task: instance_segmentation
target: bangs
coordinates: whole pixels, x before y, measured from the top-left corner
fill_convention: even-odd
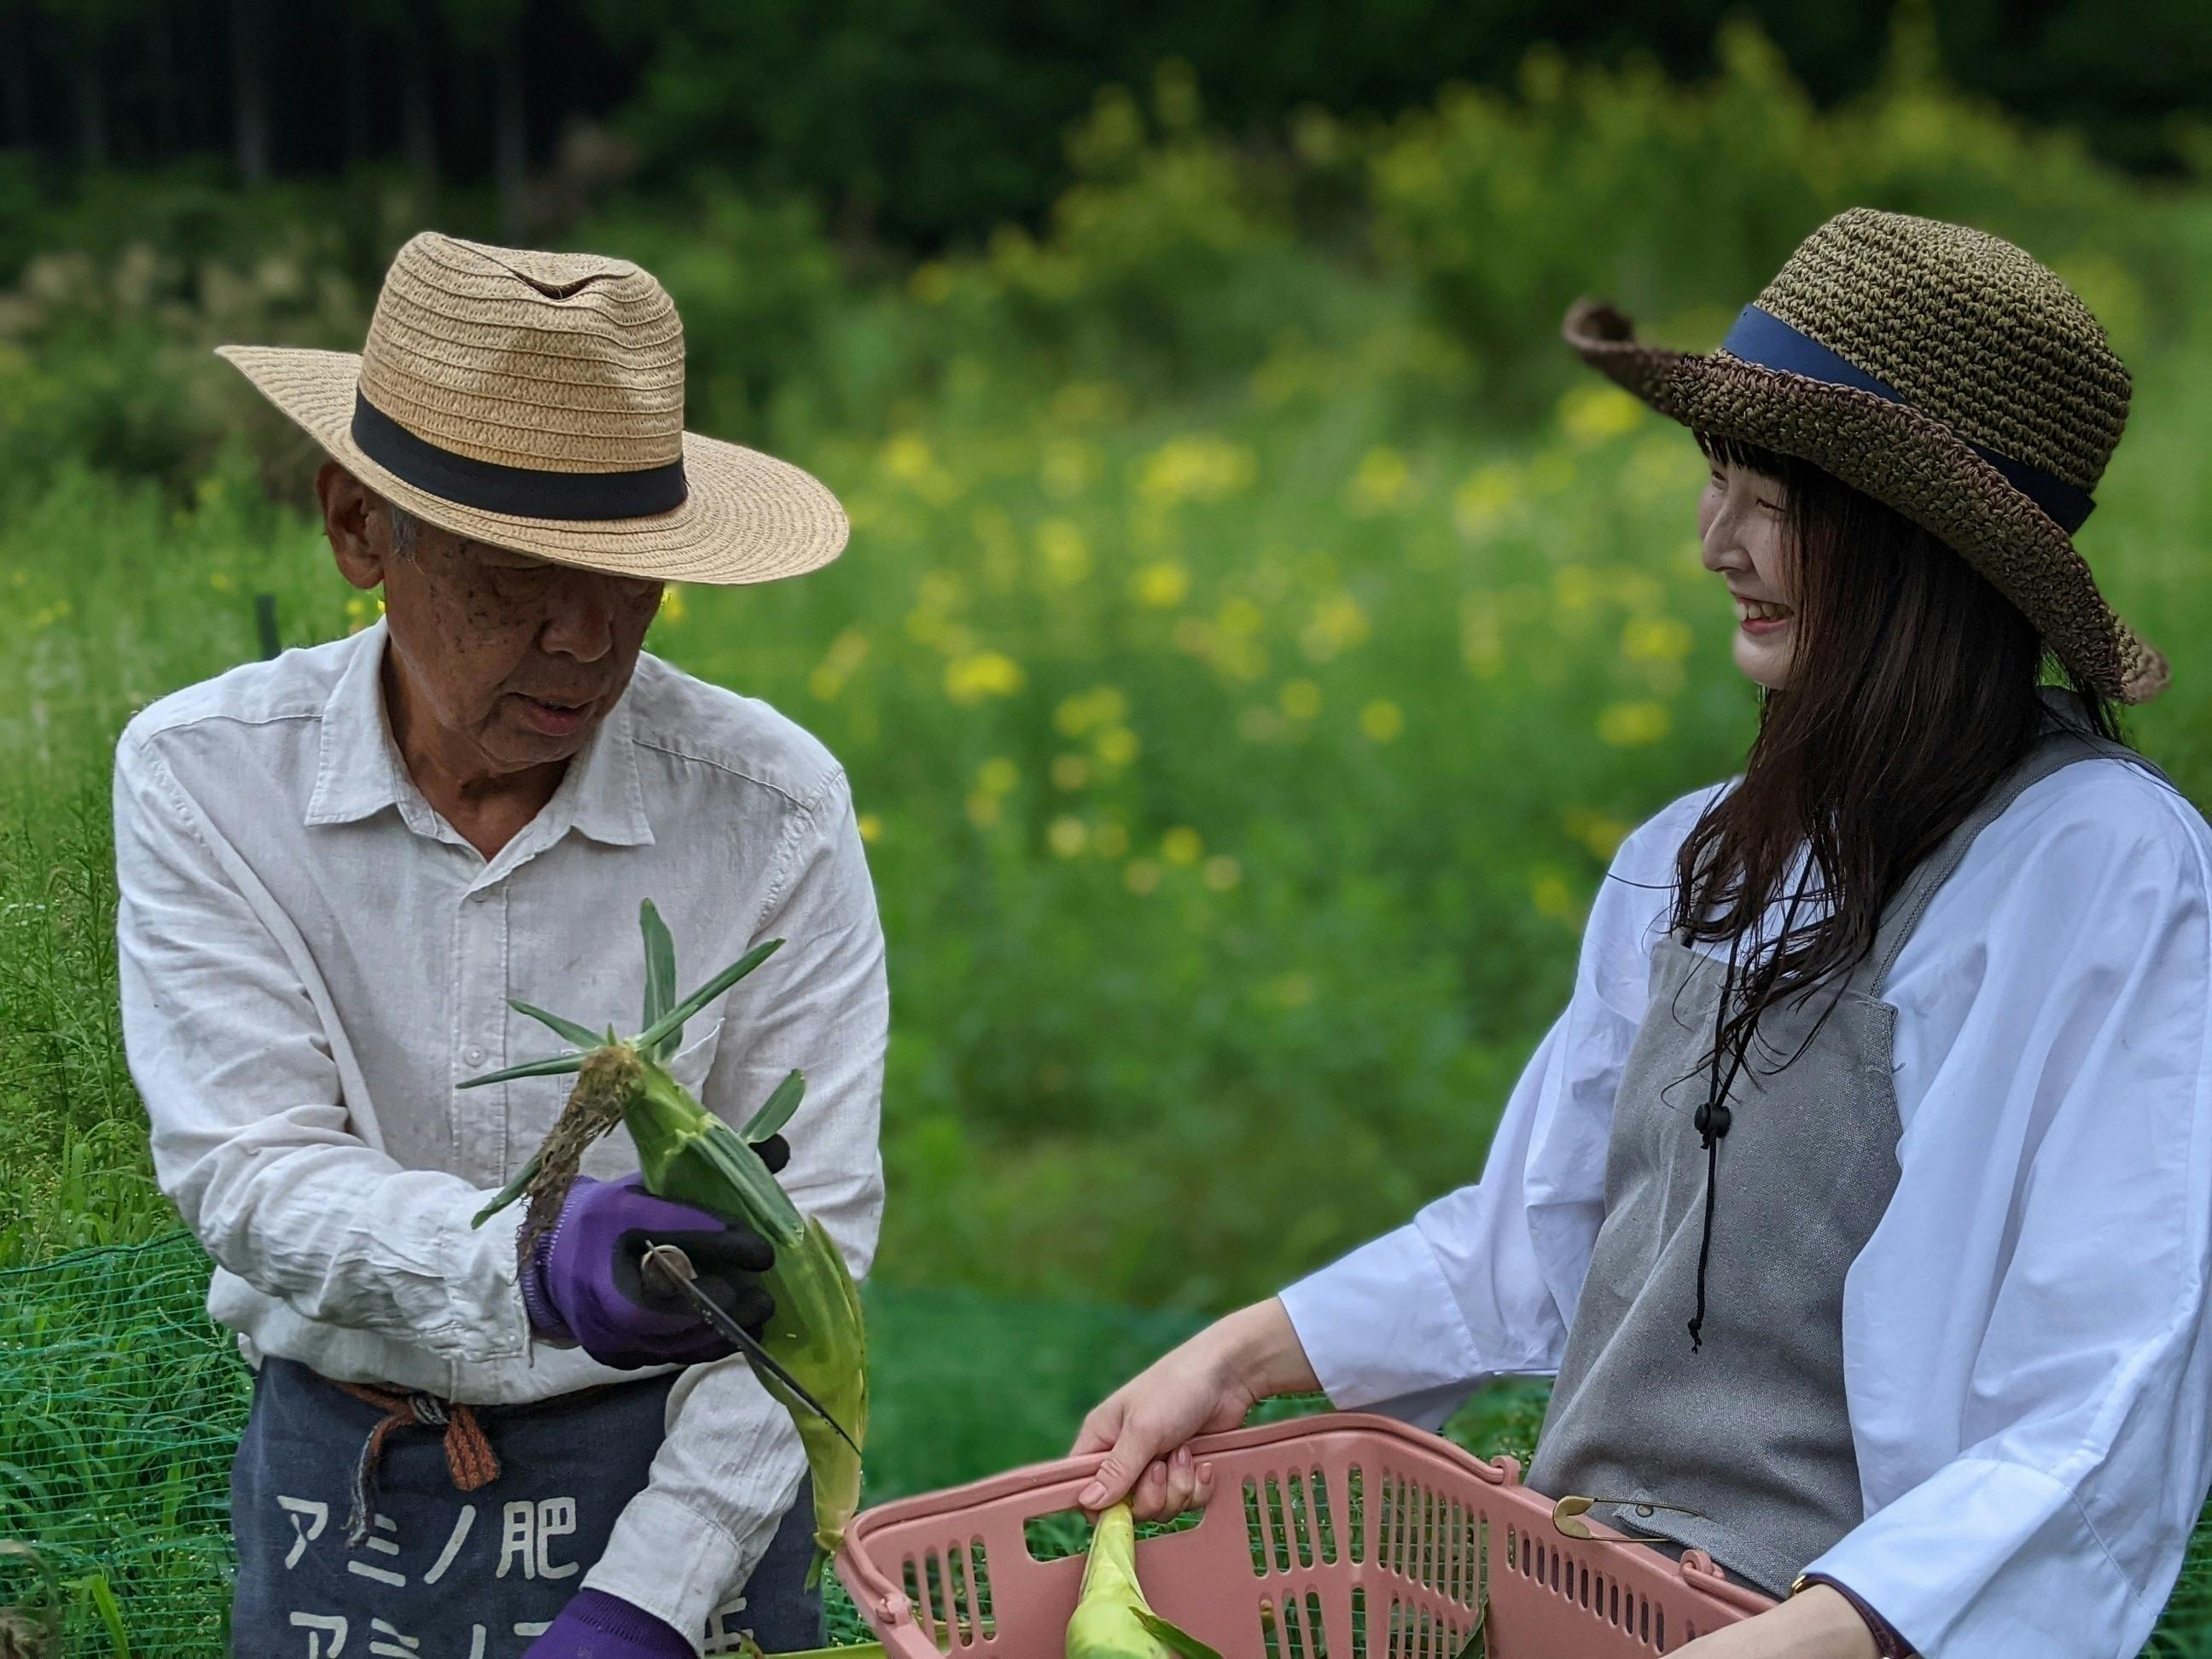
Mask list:
[[[1784,483],[1788,482],[1808,465],[1778,452],[1740,439],[1723,437],[1702,431],[1692,432],[1699,449],[1713,462],[1739,467]]]

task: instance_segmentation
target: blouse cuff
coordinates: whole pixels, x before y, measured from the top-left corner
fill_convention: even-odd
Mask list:
[[[2006,1656],[2006,1659],[2123,1659],[2137,1652],[2148,1629],[2125,1578],[2081,1512],[2073,1489],[2038,1470],[1998,1460],[1960,1457],[1861,1523],[1805,1571],[1853,1589],[1919,1653]],[[2052,1584],[2067,1587],[2063,1597],[2050,1594]]]
[[[1410,1224],[1372,1241],[1279,1293],[1297,1336],[1329,1401],[1339,1409],[1372,1409],[1431,1430],[1439,1427],[1478,1382],[1482,1371],[1453,1291],[1429,1244]]]

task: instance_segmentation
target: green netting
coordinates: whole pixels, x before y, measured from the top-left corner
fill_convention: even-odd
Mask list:
[[[52,1654],[185,1659],[221,1653],[228,1588],[228,1468],[249,1397],[247,1376],[228,1337],[204,1316],[207,1261],[190,1239],[178,1234],[141,1247],[89,1251],[0,1274],[0,1652],[10,1652],[6,1620],[62,1625]],[[871,1286],[868,1296],[874,1403],[866,1497],[871,1502],[975,1479],[1011,1466],[1059,1455],[1091,1403],[1194,1328],[1188,1316],[994,1301],[963,1292]],[[1479,1453],[1529,1454],[1544,1404],[1542,1384],[1508,1383],[1480,1395],[1446,1431]],[[2150,1650],[2159,1659],[2212,1659],[2212,1521],[2207,1521]],[[834,1584],[830,1608],[833,1640],[862,1640],[866,1632]],[[1267,1416],[1310,1408],[1313,1402],[1277,1402]],[[33,1546],[36,1559],[13,1553],[10,1543]]]

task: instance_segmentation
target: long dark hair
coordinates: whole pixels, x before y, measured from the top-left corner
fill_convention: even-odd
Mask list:
[[[1706,455],[1776,480],[1784,494],[1796,641],[1787,685],[1762,694],[1759,723],[1741,783],[1710,805],[1679,849],[1671,924],[1687,939],[1759,943],[1762,919],[1789,883],[1808,920],[1793,923],[1751,959],[1721,1026],[1717,1047],[1742,1061],[1762,1008],[1847,974],[1871,949],[1884,908],[1908,876],[2033,744],[2043,714],[2039,688],[2049,679],[2071,688],[2092,730],[2118,738],[2112,705],[2048,652],[2029,621],[1960,556],[1912,521],[1808,462],[1744,443],[1698,434]],[[1790,873],[1803,853],[1802,889]]]

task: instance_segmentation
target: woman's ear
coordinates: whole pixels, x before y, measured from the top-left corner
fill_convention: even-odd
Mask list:
[[[325,534],[339,571],[351,585],[366,592],[383,585],[387,548],[381,544],[372,528],[374,494],[336,461],[325,461],[316,474],[315,489],[323,512]]]

